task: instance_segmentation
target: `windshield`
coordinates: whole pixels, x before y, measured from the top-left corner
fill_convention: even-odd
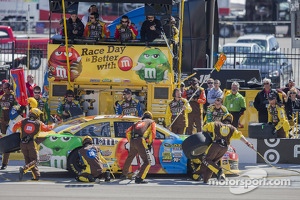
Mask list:
[[[267,48],[267,44],[266,40],[250,39],[241,39],[236,42],[238,43],[255,43],[259,45],[263,50],[266,50]]]
[[[228,54],[234,54],[232,53],[243,54],[249,53],[251,52],[251,48],[249,47],[239,47],[229,46],[225,46],[227,47],[223,47],[223,53]]]
[[[57,133],[68,128],[68,127],[79,124],[86,122],[86,121],[88,121],[83,118],[79,118],[72,120],[68,121],[63,124],[58,126],[59,127],[54,128],[53,131],[55,131]]]
[[[247,65],[263,65],[261,66],[266,65],[280,65],[280,58],[275,56],[269,55],[263,55],[265,56],[255,57],[248,57],[244,59],[242,64]]]

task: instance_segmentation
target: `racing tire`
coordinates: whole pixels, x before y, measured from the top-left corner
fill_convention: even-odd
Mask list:
[[[212,143],[212,139],[209,133],[204,132],[202,133],[197,133],[190,136],[183,141],[182,146],[183,151],[187,158],[192,159],[199,158],[201,154],[203,154],[211,143]]]
[[[18,132],[16,133],[15,133],[5,136],[0,139],[0,153],[8,153],[20,150],[20,133]]]
[[[40,50],[36,49],[37,50],[30,50],[29,63],[29,69],[33,70],[37,70],[41,65],[42,52]]]
[[[79,162],[80,158],[78,154],[78,150],[82,147],[78,147],[74,149],[70,152],[70,153],[67,159],[67,169],[70,174],[75,177],[78,175],[78,171],[79,172],[83,169],[80,166]]]

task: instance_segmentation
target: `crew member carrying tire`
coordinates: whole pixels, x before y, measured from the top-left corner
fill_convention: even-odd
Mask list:
[[[233,118],[231,114],[228,114],[223,117],[221,122],[215,121],[217,122],[212,122],[204,125],[203,130],[205,132],[210,132],[212,135],[212,142],[207,149],[204,154],[201,160],[202,162],[200,166],[196,169],[195,173],[201,175],[205,184],[211,177],[214,172],[216,175],[218,180],[220,180],[223,174],[223,170],[217,164],[222,157],[227,152],[231,139],[239,139],[243,142],[249,147],[253,149],[253,145],[247,141],[247,139],[243,136],[241,132],[237,130],[234,126],[231,125]]]
[[[144,180],[150,168],[150,162],[151,164],[150,155],[150,151],[152,143],[155,138],[156,132],[156,124],[154,120],[152,120],[152,112],[146,111],[143,115],[141,120],[137,122],[127,129],[126,134],[127,139],[130,145],[129,153],[124,165],[122,172],[121,179],[126,179],[128,174],[129,168],[134,158],[138,153],[141,158],[143,163],[138,174],[135,179],[135,183],[140,184],[149,183]]]
[[[86,136],[83,138],[82,145],[83,145],[78,151],[79,156],[80,160],[80,166],[82,169],[82,171],[78,172],[78,175],[75,179],[78,181],[83,182],[94,182],[98,179],[100,179],[103,175],[103,165],[106,161],[105,160],[102,156],[98,147],[93,144],[93,140],[90,136]],[[104,174],[105,182],[109,182],[110,180],[110,173],[111,172],[107,171]]]
[[[15,132],[19,129],[21,129],[20,134],[21,141],[20,143],[20,147],[23,154],[24,155],[25,165],[19,169],[19,180],[22,180],[24,174],[31,170],[33,176],[32,180],[39,180],[40,174],[39,170],[37,166],[38,162],[38,153],[37,144],[35,140],[39,134],[40,131],[48,131],[52,130],[55,124],[53,125],[46,125],[42,122],[38,120],[42,112],[37,108],[32,108],[29,113],[29,117],[22,120],[16,123],[13,128],[13,132]]]

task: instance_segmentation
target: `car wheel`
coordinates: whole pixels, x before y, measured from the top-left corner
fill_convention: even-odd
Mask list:
[[[202,133],[197,133],[190,136],[183,141],[182,146],[183,151],[187,158],[192,159],[199,158],[201,154],[203,154],[206,150],[207,148],[212,142],[211,136],[208,133],[204,132]]]
[[[39,50],[30,50],[29,65],[29,69],[35,70],[37,69],[41,66],[41,62],[42,52]]]
[[[83,169],[80,166],[80,158],[78,154],[78,150],[82,147],[78,147],[71,151],[67,159],[67,169],[70,174],[74,176],[77,176],[78,172],[79,172]]]
[[[8,153],[20,150],[20,133],[18,132],[16,133],[15,133],[5,136],[0,139],[0,153]]]

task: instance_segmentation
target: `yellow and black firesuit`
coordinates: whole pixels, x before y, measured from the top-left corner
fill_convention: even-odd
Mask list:
[[[147,110],[143,115],[141,120],[137,122],[127,129],[126,134],[127,140],[129,141],[130,145],[129,153],[124,165],[122,172],[121,179],[126,179],[128,174],[129,168],[134,158],[137,154],[141,157],[143,163],[138,174],[135,179],[135,183],[139,184],[148,182],[144,180],[150,168],[150,162],[151,164],[150,155],[150,151],[152,143],[155,138],[156,132],[156,124],[154,120],[152,120],[152,114]]]
[[[221,121],[223,117],[229,113],[226,107],[224,106],[223,105],[218,108],[214,105],[213,104],[211,105],[207,108],[206,121],[206,123],[218,121]]]
[[[39,180],[40,174],[39,170],[37,166],[39,160],[38,157],[38,153],[37,144],[35,140],[38,135],[40,131],[48,131],[52,130],[53,126],[51,125],[46,125],[42,122],[38,120],[39,117],[42,112],[37,108],[32,108],[34,109],[31,109],[29,114],[29,118],[26,118],[16,123],[13,128],[13,132],[15,132],[19,129],[21,129],[20,138],[21,138],[20,147],[23,154],[24,155],[25,165],[18,170],[20,170],[19,179],[22,180],[24,174],[31,170],[33,176],[32,180]]]
[[[217,176],[219,181],[223,173],[222,169],[217,164],[219,161],[227,151],[231,140],[234,139],[239,139],[245,143],[249,147],[253,148],[253,145],[247,141],[240,131],[238,131],[235,127],[231,125],[233,118],[231,114],[227,114],[227,115],[223,117],[222,122],[216,121],[218,122],[211,122],[203,126],[203,131],[211,133],[213,142],[211,143],[205,152],[201,160],[201,166],[197,169],[195,173],[198,173],[202,176],[204,184],[205,182],[206,184],[211,177],[214,172]]]
[[[203,106],[206,102],[206,97],[204,89],[198,85],[199,82],[197,78],[193,77],[192,81],[190,86],[186,88],[182,96],[188,100],[189,100],[189,104],[191,105],[192,110],[193,111],[188,114],[188,126],[186,130],[186,134],[191,135],[193,131],[194,125],[196,126],[197,132],[201,132],[202,131],[203,119]]]
[[[80,159],[80,165],[82,169],[79,173],[78,171],[78,175],[76,178],[77,181],[86,182],[94,182],[97,178],[99,179],[102,177],[103,173],[103,165],[106,161],[105,160],[102,156],[100,152],[100,150],[97,146],[93,145],[93,141],[91,137],[89,136],[85,136],[82,142],[83,147],[79,149],[78,152]],[[110,181],[110,176],[109,171],[108,171],[104,173],[106,182]]]
[[[4,83],[3,86],[3,92],[4,92],[0,97],[0,122],[1,132],[2,134],[6,134],[10,119],[9,114],[14,105],[18,104],[17,103],[13,92],[10,88],[12,86],[8,83]],[[6,169],[8,164],[10,153],[4,153],[2,157],[2,163],[1,170]]]
[[[268,114],[268,123],[273,124],[275,127],[274,134],[277,133],[277,137],[280,138],[288,138],[289,134],[290,127],[284,108],[277,104],[276,101],[276,96],[270,94],[268,98],[269,100],[269,104],[267,108]]]
[[[188,125],[188,115],[192,110],[192,109],[187,99],[181,97],[181,92],[179,88],[175,88],[173,92],[173,96],[174,98],[172,100],[168,101],[167,106],[165,118],[166,127],[168,127],[173,123],[171,127],[170,126],[171,131],[177,134],[184,134],[185,130]],[[176,119],[174,118],[177,118],[175,122],[172,122]]]

